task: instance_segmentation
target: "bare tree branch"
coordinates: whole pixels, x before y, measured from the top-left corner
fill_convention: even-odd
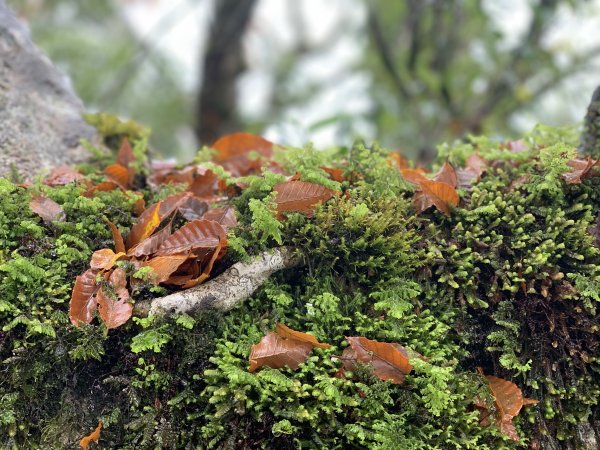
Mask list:
[[[281,247],[276,249],[263,253],[248,262],[238,262],[217,277],[197,287],[182,291],[163,297],[147,301],[137,302],[134,306],[134,314],[138,316],[154,315],[159,316],[170,316],[183,313],[192,314],[196,311],[206,309],[214,309],[225,312],[251,296],[267,279],[277,271],[298,266],[303,263],[303,258],[291,248]]]

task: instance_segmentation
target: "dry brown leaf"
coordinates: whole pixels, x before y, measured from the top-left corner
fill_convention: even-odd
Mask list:
[[[82,323],[90,323],[97,306],[95,295],[98,289],[96,281],[97,270],[89,269],[77,277],[73,288],[70,305],[70,311],[69,316],[72,323],[77,327]]]
[[[325,202],[339,193],[318,184],[301,181],[286,181],[276,185],[272,190],[277,193],[274,201],[277,206],[277,211],[280,216],[282,212],[299,212],[307,215],[311,215],[318,204]]]
[[[117,261],[126,255],[123,252],[115,253],[110,249],[107,248],[105,249],[98,250],[93,253],[91,258],[90,267],[95,270],[108,270],[112,268]]]
[[[190,280],[184,283],[182,287],[185,289],[188,289],[196,286],[202,283],[208,279],[212,270],[214,264],[222,250],[223,244],[219,242],[219,244],[212,253],[212,255],[205,266],[204,270],[198,277],[190,279]]]
[[[154,254],[167,238],[171,236],[171,223],[169,222],[164,228],[145,239],[130,249],[127,253],[130,256],[134,256],[138,258]]]
[[[151,235],[161,222],[160,210],[161,206],[161,202],[158,202],[145,210],[139,217],[137,222],[133,225],[129,234],[126,240],[126,245],[129,250],[131,248]]]
[[[276,324],[275,332],[282,337],[288,339],[293,339],[311,344],[314,347],[325,349],[331,347],[331,344],[321,343],[312,335],[294,330],[281,323]]]
[[[227,207],[216,208],[208,210],[202,217],[203,219],[208,220],[212,220],[217,222],[223,226],[226,231],[237,226],[237,219],[235,213],[235,209],[230,206],[225,206]]]
[[[30,207],[33,212],[39,216],[46,222],[63,222],[66,217],[63,208],[53,200],[41,195],[35,195],[30,202]]]
[[[104,173],[110,181],[112,181],[116,184],[123,189],[128,189],[131,185],[133,181],[134,174],[133,170],[126,167],[120,164],[116,163],[108,166],[104,169]]]
[[[179,213],[188,221],[192,221],[203,217],[208,210],[208,205],[206,202],[195,196],[191,196],[186,199],[178,208]]]
[[[321,169],[328,173],[331,179],[338,182],[342,182],[345,180],[344,175],[344,169],[339,168],[321,167]]]
[[[177,271],[182,264],[188,259],[188,255],[171,255],[167,256],[158,256],[142,263],[142,267],[152,267],[152,273],[150,276],[151,281],[155,284],[159,284],[165,282],[173,273]]]
[[[215,160],[222,165],[235,176],[246,175],[261,168],[261,160],[250,160],[249,156],[251,152],[255,152],[266,158],[270,158],[272,154],[273,143],[259,136],[247,133],[239,132],[219,138],[211,147],[216,150]]]
[[[130,163],[135,162],[135,157],[130,143],[127,137],[124,137],[123,139],[116,158],[117,163],[125,167],[129,167]]]
[[[258,369],[264,366],[270,367],[276,369],[286,367],[293,369],[297,369],[299,365],[306,361],[313,348],[312,344],[292,339],[287,339],[283,338],[274,332],[270,332],[263,337],[259,343],[252,346],[250,356],[250,361],[249,372],[254,372]]]
[[[108,329],[114,329],[126,323],[132,315],[133,311],[133,306],[130,301],[130,296],[127,287],[126,273],[123,269],[117,268],[110,274],[109,283],[114,291],[116,299],[113,298],[106,292],[104,287],[99,290],[96,295],[98,304],[99,314]]]
[[[520,441],[512,420],[512,419],[518,415],[523,405],[528,404],[536,404],[537,400],[525,399],[517,385],[509,381],[494,376],[488,375],[486,378],[489,384],[497,409],[497,413],[496,417],[498,426],[502,432],[515,441]]]
[[[80,446],[81,446],[83,450],[88,450],[89,446],[92,441],[96,443],[98,443],[100,436],[102,428],[102,421],[99,421],[97,428],[91,433],[80,440]]]
[[[112,237],[115,245],[115,253],[125,253],[126,250],[123,238],[121,233],[115,224],[108,220],[106,220],[111,230]]]
[[[454,188],[445,182],[427,180],[421,182],[420,186],[422,192],[416,194],[413,201],[414,206],[417,213],[418,214],[422,212],[431,206],[435,205],[437,209],[446,215],[450,215],[450,205],[457,206],[459,201],[459,198],[458,194]]]
[[[362,337],[345,337],[349,343],[351,348],[345,350],[342,358],[345,370],[351,370],[355,367],[356,361],[371,365],[373,370],[373,374],[382,380],[386,381],[390,381],[395,384],[403,384],[405,376],[411,372],[412,366],[409,361],[410,358],[420,356],[415,352],[410,352],[404,347],[396,343],[388,343],[380,342]]]
[[[213,248],[226,241],[226,233],[222,226],[216,222],[203,219],[198,219],[186,224],[166,239],[156,252],[156,256],[163,256],[181,253],[188,253],[194,250],[204,248]]]
[[[409,182],[418,185],[423,181],[426,181],[425,172],[421,169],[416,169],[404,168],[400,170],[404,179]]]
[[[582,180],[593,176],[597,176],[599,172],[592,171],[592,168],[600,164],[600,158],[594,161],[589,155],[585,160],[579,159],[573,159],[567,163],[573,170],[562,174],[561,177],[565,180],[566,184],[581,184]]]

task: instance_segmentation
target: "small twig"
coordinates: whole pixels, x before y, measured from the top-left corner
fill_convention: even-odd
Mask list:
[[[134,315],[143,317],[148,315],[161,316],[170,316],[183,313],[192,314],[197,311],[207,309],[214,309],[222,312],[226,312],[249,297],[274,273],[283,269],[296,267],[304,263],[304,258],[293,249],[288,247],[282,247],[262,253],[248,262],[238,262],[217,277],[197,287],[148,301],[137,302],[134,306]]]

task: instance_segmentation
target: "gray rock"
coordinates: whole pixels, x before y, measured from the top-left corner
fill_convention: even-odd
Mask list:
[[[62,164],[71,164],[84,161],[89,155],[78,143],[81,138],[96,141],[95,129],[82,120],[83,104],[73,91],[68,80],[32,42],[28,30],[5,4],[4,0],[0,0],[0,176],[6,176],[13,167],[26,178],[30,178],[42,169]]]

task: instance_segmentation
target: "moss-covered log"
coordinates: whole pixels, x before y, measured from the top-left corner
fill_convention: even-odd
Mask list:
[[[143,306],[167,302],[167,316],[134,317],[123,325],[108,330],[101,309],[91,315],[91,323],[74,327],[68,317],[74,279],[88,269],[94,251],[126,245],[117,239],[139,221],[141,195],[149,206],[163,201],[140,235],[183,229],[188,218],[207,213],[204,204],[192,202],[171,215],[166,214],[186,184],[158,183],[142,160],[145,137],[103,117],[100,126],[118,145],[120,132],[131,136],[133,145],[131,189],[107,186],[105,166],[115,162],[104,158],[81,167],[72,182],[19,185],[0,178],[0,448],[73,448],[102,421],[100,448],[333,448],[405,449],[418,448],[543,448],[558,449],[597,448],[600,386],[598,303],[600,299],[600,250],[599,246],[600,178],[593,160],[577,159],[578,130],[538,127],[521,141],[499,142],[481,137],[441,147],[437,164],[445,175],[433,177],[401,168],[385,149],[361,144],[320,153],[310,148],[281,150],[259,163],[249,157],[243,161],[254,171],[240,178],[230,173],[238,167],[208,163],[206,151],[198,155],[202,174],[220,194],[210,197],[234,207],[238,225],[228,230],[226,254],[185,246],[194,255],[174,278],[144,266],[144,258],[163,247],[147,244],[139,259],[122,254],[109,264],[119,268],[134,306],[142,315]],[[312,336],[332,347],[312,349],[296,369],[263,367],[249,372],[250,350],[279,323]],[[349,364],[348,336],[401,345],[411,362],[400,384],[385,379],[370,364]],[[221,285],[231,293],[236,287],[227,283],[242,267],[261,274],[251,287],[225,299],[227,314],[192,304],[185,310],[168,302]],[[300,204],[302,213],[285,211],[275,188],[286,179],[282,171],[314,187],[333,196],[319,207]],[[530,401],[507,423],[483,373],[513,382]],[[283,246],[304,255],[301,266],[283,258],[266,270],[257,262]],[[63,209],[54,221],[40,217],[30,207],[31,200],[44,196]],[[95,284],[110,298],[121,298],[97,258]],[[188,292],[163,280],[195,279],[206,269],[212,279]],[[440,178],[457,185],[453,202],[441,204]],[[210,270],[193,265],[210,259]],[[453,182],[448,166],[458,174]]]

